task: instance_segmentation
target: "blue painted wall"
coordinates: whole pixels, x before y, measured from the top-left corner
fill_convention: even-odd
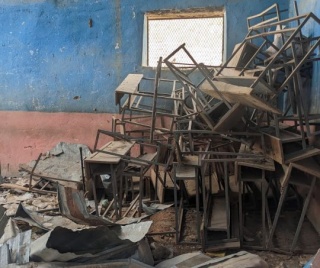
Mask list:
[[[320,113],[320,61],[314,61],[313,64],[313,70],[312,81],[310,91],[307,95],[309,99],[307,101],[310,113]],[[312,12],[320,19],[320,0],[299,0],[295,2],[297,2],[298,12],[300,15],[305,14]],[[307,23],[303,30],[303,34],[307,37],[311,37],[320,36],[320,25],[312,20],[311,19],[311,23]],[[296,15],[294,4],[294,2],[290,2],[289,7],[289,13],[292,17]],[[315,51],[319,56],[320,50]]]
[[[143,21],[145,12],[163,9],[183,9],[205,7],[219,7],[224,6],[226,11],[226,54],[230,55],[235,44],[242,41],[247,32],[246,23],[246,17],[258,13],[272,4],[267,0],[164,0],[134,0],[99,0],[93,1],[72,0],[0,0],[0,21],[1,25],[0,40],[0,110],[6,110],[63,112],[117,112],[114,103],[114,90],[128,73],[142,72],[152,76],[154,69],[141,67],[142,53]],[[285,0],[278,0],[282,10],[288,8],[289,2]],[[317,4],[317,0],[309,1]],[[89,26],[92,19],[92,27]]]

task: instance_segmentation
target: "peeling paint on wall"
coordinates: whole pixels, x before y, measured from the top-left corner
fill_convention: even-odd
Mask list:
[[[145,12],[158,10],[225,7],[227,14],[227,54],[231,53],[235,43],[242,41],[243,34],[247,33],[246,24],[246,17],[259,12],[271,4],[266,0],[255,0],[254,6],[251,0],[238,1],[232,0],[209,0],[163,1],[151,0],[147,1],[139,0],[135,1],[125,0],[97,0],[93,1],[79,0],[4,0],[0,1],[0,21],[3,26],[0,35],[0,110],[40,111],[55,112],[108,112],[112,113],[118,111],[114,105],[114,91],[128,73],[142,72],[152,77],[154,73],[154,69],[142,67],[143,20]],[[287,7],[289,0],[280,0],[281,5]],[[81,96],[76,102],[74,96]]]

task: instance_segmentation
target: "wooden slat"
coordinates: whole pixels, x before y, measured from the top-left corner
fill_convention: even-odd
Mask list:
[[[213,130],[219,132],[227,131],[235,127],[240,121],[245,111],[245,107],[242,105],[238,103],[234,105],[233,106],[229,111],[225,113],[225,115],[221,118],[220,119],[216,125],[215,125]]]
[[[318,178],[320,178],[320,165],[311,157],[304,159],[294,162],[290,163],[293,167],[305,172]]]
[[[142,74],[129,74],[122,82],[115,91],[115,99],[116,105],[120,105],[120,101],[124,94],[132,94],[137,91],[138,87],[139,84],[143,76]]]
[[[222,96],[226,100],[230,103],[240,103],[244,105],[262,110],[268,111],[277,114],[281,114],[281,111],[277,108],[271,105],[262,99],[256,96],[252,95],[254,90],[253,88],[247,87],[243,87],[222,82],[216,81],[212,81],[212,82]],[[201,91],[213,97],[218,99],[222,99],[215,89],[209,84],[206,80],[200,87]]]
[[[102,163],[115,164],[119,162],[121,158],[120,156],[111,155],[107,153],[107,152],[114,153],[121,155],[125,155],[130,149],[134,144],[134,142],[120,141],[110,141],[105,145],[101,148],[98,150],[105,151],[106,153],[96,152],[92,154],[85,159],[85,163]]]
[[[196,176],[196,167],[192,166],[181,165],[176,168],[176,175],[177,179],[186,179],[195,178]]]
[[[289,163],[297,161],[314,156],[320,154],[320,149],[311,147],[304,150],[300,150],[296,152],[286,155],[285,156],[285,164],[289,164]]]
[[[255,77],[235,76],[218,76],[214,78],[221,82],[243,87],[251,87],[251,85],[255,82],[257,78]],[[259,94],[268,94],[272,93],[272,89],[264,82],[263,81],[259,81],[257,85],[254,88],[254,93]]]
[[[210,220],[209,220],[207,229],[210,231],[226,231],[227,229],[227,220],[226,205],[225,198],[219,197],[215,197],[213,201],[213,203]]]
[[[239,155],[236,160],[238,165],[241,166],[256,168],[258,169],[271,171],[275,171],[275,167],[273,159],[267,158],[263,159],[251,160],[247,160],[243,161],[241,158],[243,157],[240,155]],[[249,154],[247,153],[252,153],[253,157],[256,153],[257,156],[261,157],[261,153],[258,153],[260,152],[255,153],[247,148],[243,143],[240,148],[239,153],[244,153]]]

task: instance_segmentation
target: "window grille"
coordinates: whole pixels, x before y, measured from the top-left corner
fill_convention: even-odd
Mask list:
[[[179,46],[184,43],[196,61],[208,65],[217,66],[222,63],[223,51],[223,16],[218,17],[184,18],[162,18],[153,19],[147,18],[147,66],[155,67],[160,56],[165,57],[168,55]],[[173,60],[177,63],[182,63],[181,65],[193,64],[186,55],[179,52]]]

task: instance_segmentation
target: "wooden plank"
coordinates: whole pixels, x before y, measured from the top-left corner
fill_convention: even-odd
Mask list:
[[[320,165],[311,157],[294,162],[293,162],[289,164],[293,167],[305,172],[318,178],[320,178]]]
[[[281,114],[280,110],[262,99],[254,95],[252,95],[254,90],[253,88],[234,85],[218,81],[212,81],[213,84],[226,101],[227,100],[230,103],[240,103],[246,106],[259,109],[259,110],[263,110],[271,112],[277,114]],[[200,90],[209,95],[213,97],[218,99],[222,99],[215,89],[210,85],[208,81],[206,81],[200,86]]]
[[[221,117],[217,124],[215,125],[213,130],[219,132],[227,131],[238,126],[239,121],[240,122],[243,115],[245,111],[245,107],[242,105],[238,103],[234,105],[233,106],[229,111],[225,113],[225,115]]]
[[[164,171],[165,168],[160,166],[159,167],[159,177],[160,177],[162,181],[162,183],[158,177],[158,179],[156,192],[160,203],[163,203],[165,200],[164,196],[166,188],[167,189],[171,189],[171,191],[174,187],[173,182],[169,174]],[[154,169],[152,167],[150,174],[151,172],[151,181],[155,189],[156,185],[156,174]],[[166,176],[166,178],[165,185],[163,185],[165,176]]]
[[[285,164],[289,164],[289,163],[301,160],[305,158],[308,158],[313,156],[318,155],[320,154],[320,149],[311,147],[308,148],[303,150],[300,150],[296,152],[289,154],[285,155]]]
[[[264,136],[265,146],[267,155],[276,161],[281,164],[283,164],[286,162],[285,157],[286,154],[295,152],[299,150],[301,150],[302,146],[300,146],[298,142],[302,141],[301,140],[301,136],[295,133],[286,130],[280,129],[280,133],[279,138],[275,136],[275,132],[274,128],[267,128],[262,131]]]
[[[210,231],[226,231],[227,229],[227,219],[226,206],[226,202],[224,197],[215,197],[213,200],[213,204],[211,214],[211,216],[208,222],[208,227],[206,228]]]
[[[244,161],[240,158],[244,158],[240,155],[239,154],[236,161],[239,166],[251,167],[254,168],[258,169],[271,171],[275,171],[275,167],[273,159],[267,158],[263,159],[251,160],[246,160]],[[252,153],[253,157],[256,153],[257,156],[261,156],[261,153],[252,151],[253,150],[249,150],[249,148],[243,144],[242,144],[239,150],[239,153],[244,153],[249,154],[247,153]]]
[[[124,155],[128,153],[128,152],[134,144],[134,142],[130,142],[121,140],[122,141],[111,141],[109,142],[101,148],[99,150],[106,152],[107,153],[97,152],[96,152],[84,159],[85,163],[98,163],[117,164],[122,159],[120,158],[122,157],[109,154],[107,154],[108,152],[117,154],[122,155]]]
[[[249,42],[244,43],[241,47],[237,52],[232,58],[229,62],[227,66],[229,67],[233,67],[237,69],[241,69],[246,66],[246,65],[255,53],[257,52],[258,48],[258,47],[253,44]],[[233,53],[236,51],[241,44],[241,43],[237,44],[236,44],[234,48]]]
[[[206,247],[206,252],[213,252],[222,251],[228,249],[239,249],[240,247],[240,241],[237,239],[228,239],[220,241],[219,240],[213,243],[211,241]],[[236,267],[241,267],[239,266],[233,266]],[[222,267],[224,266],[219,266]]]
[[[50,175],[45,173],[45,172],[40,171],[38,172],[33,172],[33,176],[42,178],[53,181],[58,182],[56,181],[67,182],[71,184],[69,185],[73,185],[73,184],[77,186],[81,186],[83,182],[82,182],[80,177],[78,181],[74,180],[62,179],[64,178],[50,176]],[[29,172],[27,173],[31,174],[32,170],[33,169],[25,164],[21,164],[20,166],[19,164],[19,168],[24,171]]]
[[[301,177],[301,173],[299,177],[299,175],[294,173],[294,169],[293,171],[291,171],[290,177],[288,182],[291,184],[299,186],[303,186],[310,187],[312,183],[313,177],[305,176]]]
[[[284,129],[280,129],[279,136],[278,140],[279,139],[280,139],[282,143],[287,143],[301,140],[301,135],[298,134]],[[267,128],[262,129],[262,132],[266,135],[277,138],[276,136],[276,132],[275,128],[271,127]]]
[[[246,87],[251,87],[251,86],[257,79],[257,77],[236,76],[216,76],[215,79],[219,81],[237,86]],[[268,84],[264,82],[259,80],[259,81],[255,87],[253,88],[254,90],[253,92],[256,94],[264,94],[269,95],[272,93],[272,89],[268,86]]]
[[[121,98],[125,95],[123,94],[131,94],[137,91],[139,83],[143,77],[143,74],[128,74],[128,75],[122,82],[115,91],[115,99],[116,105],[120,105]]]
[[[187,179],[196,178],[196,167],[192,166],[182,165],[178,165],[176,169],[176,178],[180,180],[183,179]]]
[[[265,146],[266,150],[266,154],[273,159],[279,163],[282,164],[284,163],[284,155],[282,143],[280,139],[274,136],[268,135],[264,135]]]

